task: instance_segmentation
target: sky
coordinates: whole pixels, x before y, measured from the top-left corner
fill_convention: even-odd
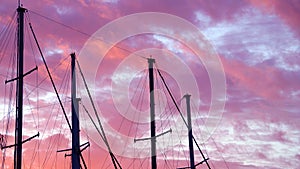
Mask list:
[[[22,4],[28,11],[25,18],[25,68],[26,72],[38,65],[38,70],[25,77],[24,93],[24,119],[23,140],[40,132],[41,136],[23,144],[23,168],[70,168],[70,157],[55,151],[71,147],[71,134],[32,36],[27,23],[31,23],[58,90],[67,114],[70,120],[70,53],[75,52],[93,96],[106,135],[113,151],[124,168],[150,168],[150,140],[133,142],[134,139],[150,137],[149,124],[149,102],[147,72],[148,63],[147,58],[155,58],[155,67],[160,70],[183,113],[186,117],[184,94],[188,93],[192,95],[192,121],[194,135],[212,168],[249,169],[275,169],[288,168],[295,169],[300,167],[300,111],[300,58],[300,2],[296,0],[195,0],[191,1],[169,0],[162,1],[94,0],[43,0],[37,1],[23,0]],[[188,150],[187,129],[180,115],[174,106],[157,73],[155,73],[156,84],[155,97],[156,125],[157,133],[173,130],[157,138],[158,168],[175,168],[188,166]],[[15,104],[13,83],[4,84],[4,81],[15,77],[14,29],[10,29],[9,24],[16,26],[14,15],[18,1],[0,0],[0,25],[1,31],[0,72],[1,86],[0,133],[5,136],[8,145],[13,144],[14,138]],[[77,67],[78,96],[82,99],[80,106],[81,132],[81,143],[90,142],[91,146],[82,152],[89,168],[113,168],[105,146],[89,118],[82,105],[85,105],[89,112],[94,113]],[[1,150],[0,157],[4,168],[13,168],[13,148]],[[203,160],[194,143],[195,161],[199,162]],[[196,168],[206,168],[204,163]]]

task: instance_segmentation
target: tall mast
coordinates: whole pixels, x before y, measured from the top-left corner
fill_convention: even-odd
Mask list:
[[[80,167],[80,146],[79,123],[79,109],[78,100],[76,97],[76,81],[75,62],[75,53],[72,53],[71,56],[71,76],[72,74],[71,81],[72,81],[71,88],[71,95],[72,113],[72,156],[72,169],[79,169]]]
[[[16,97],[17,95],[16,104],[17,109],[16,114],[16,120],[15,139],[15,143],[16,143],[14,155],[15,157],[14,164],[14,168],[17,169],[21,169],[22,165],[22,132],[23,112],[23,71],[24,43],[24,14],[26,10],[27,9],[23,8],[19,5],[17,9],[18,15],[18,42],[17,63],[17,84]]]
[[[194,155],[193,140],[192,127],[191,114],[190,103],[190,99],[191,95],[187,94],[184,97],[186,98],[187,114],[188,130],[188,136],[189,144],[190,160],[190,167],[191,169],[195,169]]]
[[[170,132],[172,132],[172,129],[170,129],[157,135],[156,136],[155,121],[155,106],[154,89],[154,85],[153,66],[154,62],[155,64],[155,59],[149,58],[148,57],[148,62],[149,80],[150,98],[150,123],[151,137],[147,138],[144,138],[134,139],[134,142],[140,141],[151,140],[151,163],[152,169],[156,169],[157,168],[157,164],[156,157],[157,156],[156,149],[156,137],[159,137]]]
[[[1,149],[4,149],[14,147],[14,169],[21,169],[22,167],[22,144],[27,142],[34,138],[39,136],[39,133],[35,135],[24,140],[22,140],[23,109],[23,80],[26,75],[28,75],[34,71],[38,69],[37,66],[24,74],[23,72],[24,66],[24,14],[27,10],[20,5],[19,5],[17,9],[18,15],[17,44],[17,77],[9,80],[5,80],[5,84],[8,83],[12,82],[16,80],[16,112],[15,133],[15,142],[14,144],[1,147]]]
[[[154,84],[153,67],[153,63],[155,63],[155,59],[149,58],[148,57],[149,75],[149,79],[150,97],[150,116],[151,124],[150,122],[151,134],[151,157],[152,169],[156,169],[157,168],[156,157],[156,144],[155,119],[155,108],[154,91]]]
[[[80,145],[80,137],[79,112],[79,104],[80,98],[76,98],[76,73],[75,69],[76,57],[75,53],[71,53],[71,80],[71,110],[72,108],[71,117],[72,121],[71,123],[72,127],[69,128],[71,128],[72,138],[72,148],[65,149],[56,151],[58,152],[62,152],[71,151],[71,154],[65,154],[65,158],[67,156],[71,156],[72,165],[72,169],[78,169],[83,168],[88,169],[87,168],[84,158],[81,153],[81,152],[91,145],[90,144],[89,142],[83,143],[85,144]],[[84,167],[82,167],[80,163],[80,159],[82,160],[83,166]],[[80,147],[84,147],[81,150]]]
[[[205,157],[199,146],[195,140],[194,136],[193,138],[192,127],[191,114],[190,103],[190,99],[191,95],[187,94],[183,96],[186,98],[187,114],[187,119],[188,135],[189,143],[190,161],[190,167],[188,168],[194,169],[200,164],[204,163],[205,162],[208,168],[208,169],[212,169],[211,168],[208,162],[209,158],[205,158]],[[195,165],[194,157],[194,153],[193,142],[194,140],[196,144],[201,155],[203,159],[204,160],[200,162],[196,164]]]

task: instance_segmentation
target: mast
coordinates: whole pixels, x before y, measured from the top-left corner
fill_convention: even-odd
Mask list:
[[[149,79],[150,97],[150,116],[151,124],[150,122],[151,134],[151,157],[152,169],[156,169],[157,168],[156,157],[156,144],[155,119],[155,108],[154,91],[154,84],[153,67],[153,63],[155,63],[155,59],[149,58],[148,59],[149,75]]]
[[[193,142],[192,127],[191,114],[190,103],[190,99],[191,95],[187,94],[184,97],[186,98],[187,114],[188,130],[188,136],[189,144],[190,160],[190,167],[191,169],[195,169],[194,154]]]
[[[16,104],[17,109],[16,114],[16,122],[15,137],[16,147],[15,145],[14,160],[14,168],[17,169],[21,169],[22,165],[22,132],[23,112],[23,67],[24,63],[23,59],[24,55],[24,14],[26,10],[27,9],[23,8],[19,5],[17,9],[18,15],[18,42],[17,63],[17,86],[16,97],[17,95]]]
[[[150,123],[151,137],[145,138],[136,138],[135,137],[134,142],[140,141],[151,140],[151,163],[152,169],[156,169],[157,167],[157,160],[156,155],[157,157],[156,148],[156,137],[159,137],[165,135],[163,134],[171,133],[172,131],[172,129],[170,129],[157,135],[156,136],[155,119],[155,107],[154,88],[154,77],[153,73],[154,69],[153,68],[153,64],[155,63],[155,59],[151,58],[147,58],[148,62],[149,80],[150,104]]]
[[[72,169],[79,169],[80,167],[80,146],[79,123],[79,109],[78,100],[76,97],[76,81],[75,62],[75,53],[72,53],[71,56],[71,73],[72,77],[71,82],[72,80],[71,89],[71,95],[72,113],[72,156]]]
[[[82,168],[87,169],[87,167],[83,156],[81,152],[91,145],[90,144],[89,142],[83,143],[85,144],[80,145],[80,138],[79,111],[79,104],[80,98],[76,98],[76,73],[75,69],[76,57],[75,53],[71,53],[71,81],[71,110],[72,108],[71,117],[72,121],[71,123],[72,127],[69,128],[71,128],[72,138],[72,148],[65,149],[56,151],[58,152],[62,152],[71,151],[71,154],[65,154],[65,158],[67,156],[71,156],[72,165],[72,169],[78,169]],[[83,167],[81,166],[80,161],[82,159]],[[67,120],[68,122],[68,118],[66,118]],[[83,147],[82,149],[80,148]]]
[[[193,136],[192,129],[191,113],[190,104],[190,99],[191,95],[187,94],[183,96],[186,98],[187,114],[187,121],[188,135],[189,143],[190,161],[190,167],[188,168],[194,169],[199,165],[205,162],[208,168],[208,169],[212,169],[211,168],[208,162],[209,158],[205,158],[204,154],[203,153],[198,144]],[[195,165],[194,157],[194,153],[193,142],[194,140],[196,144],[201,155],[203,159],[204,160],[200,162],[196,164]]]
[[[38,67],[37,66],[24,74],[24,20],[24,13],[28,10],[21,6],[19,1],[19,4],[17,10],[18,16],[17,41],[17,77],[14,78],[9,80],[5,80],[5,84],[15,81],[16,81],[16,112],[15,133],[15,143],[11,145],[1,147],[1,149],[4,149],[14,147],[14,169],[21,169],[22,167],[22,144],[27,142],[34,138],[39,136],[39,132],[35,135],[24,140],[22,140],[23,116],[23,81],[24,77],[28,75],[34,71],[38,69]]]

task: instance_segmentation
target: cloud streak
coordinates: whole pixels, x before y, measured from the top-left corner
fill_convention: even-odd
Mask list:
[[[300,126],[298,122],[300,118],[299,110],[300,92],[300,63],[298,57],[300,53],[300,6],[296,0],[281,1],[277,0],[270,1],[244,0],[236,2],[230,1],[171,1],[147,1],[143,2],[123,1],[94,1],[80,0],[72,2],[51,0],[33,1],[23,1],[25,7],[29,9],[28,13],[39,41],[66,107],[70,107],[69,98],[69,53],[74,51],[79,52],[89,37],[99,28],[119,17],[140,12],[161,12],[171,14],[185,19],[197,26],[219,55],[226,77],[227,92],[226,105],[223,116],[218,128],[202,148],[209,154],[210,162],[216,167],[236,169],[245,168],[297,168],[300,161],[300,156],[298,147]],[[196,78],[200,99],[195,101],[200,106],[195,106],[195,128],[200,127],[201,129],[195,129],[195,137],[201,140],[204,128],[202,118],[209,118],[207,112],[211,103],[211,86],[206,68],[188,46],[172,38],[154,34],[139,35],[125,39],[112,48],[106,55],[96,75],[97,82],[95,92],[97,105],[101,108],[105,127],[111,127],[116,130],[121,127],[120,133],[132,137],[136,134],[133,130],[141,129],[137,135],[142,137],[148,134],[148,124],[137,124],[127,120],[115,109],[111,94],[112,82],[115,78],[127,73],[113,75],[115,68],[133,53],[137,53],[144,49],[151,48],[163,49],[171,53],[188,66]],[[36,139],[29,144],[24,144],[24,163],[26,167],[31,165],[31,161],[36,149],[41,160],[33,159],[32,166],[42,166],[46,168],[63,167],[59,164],[69,164],[70,160],[63,158],[63,154],[56,154],[56,149],[70,148],[70,134],[63,116],[55,99],[49,79],[36,49],[31,50],[30,42],[26,40],[26,70],[32,69],[35,64],[39,66],[38,75],[33,74],[26,77],[26,98],[24,102],[26,106],[24,126],[25,139],[38,131],[42,134],[41,138]],[[82,142],[88,140],[92,143],[89,152],[83,152],[87,159],[90,152],[91,168],[112,167],[110,161],[97,157],[105,157],[108,153],[97,145],[97,141],[90,140],[89,131],[82,128]],[[188,150],[183,126],[176,126],[181,133],[179,142],[174,149],[167,150],[167,155],[171,167],[181,167],[187,164],[187,159],[182,157],[188,154]],[[4,29],[17,5],[12,1],[4,0],[0,8],[0,27]],[[5,114],[1,116],[1,135],[5,130],[8,104],[3,98],[8,96],[9,86],[2,83],[0,88],[7,90],[1,92],[1,104],[7,109],[0,109]],[[8,68],[12,63],[7,53],[3,55],[1,50],[1,81],[8,80],[6,76]],[[159,130],[166,129],[168,125],[176,125],[174,120],[167,120],[171,113],[160,114],[161,120]],[[14,111],[12,114],[8,140],[9,144],[13,142]],[[148,159],[136,159],[133,165],[137,166],[142,163],[144,168],[149,168]],[[13,150],[6,150],[6,165],[11,167]],[[118,158],[123,159],[122,164],[130,169],[133,159],[120,156]],[[129,83],[132,91],[142,77],[138,76]],[[172,91],[178,90],[178,84],[169,76]],[[148,64],[136,59],[129,68]],[[78,95],[82,97],[86,95],[83,90],[78,90]],[[91,52],[99,52],[104,46],[99,46]],[[141,146],[132,144],[132,149],[140,150]],[[159,160],[160,167],[167,167],[167,164]],[[107,134],[111,140],[116,133],[111,132]],[[143,21],[137,21],[136,26],[143,26]],[[162,142],[168,144],[172,141],[165,138]],[[83,121],[82,125],[89,126],[88,121]],[[183,153],[178,156],[171,156],[172,153]],[[178,160],[179,166],[175,166],[174,158]],[[184,81],[185,72],[179,75]],[[118,144],[114,143],[114,149],[119,149]],[[196,153],[197,161],[201,160],[200,156]],[[82,118],[87,118],[82,109]],[[165,159],[164,155],[160,154],[159,159]],[[175,68],[174,72],[179,72],[180,68]],[[78,56],[80,60],[84,60],[83,56]],[[31,108],[40,107],[38,111]],[[79,87],[84,87],[79,81]],[[137,100],[131,100],[137,104]],[[68,114],[71,108],[67,108]],[[182,98],[175,92],[176,96]],[[38,85],[39,90],[35,89]],[[44,165],[40,162],[45,161]]]

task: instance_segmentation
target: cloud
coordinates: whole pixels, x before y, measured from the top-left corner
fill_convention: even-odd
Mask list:
[[[78,53],[87,39],[98,29],[105,24],[124,15],[140,12],[164,12],[184,18],[196,25],[213,45],[220,56],[226,73],[228,98],[223,120],[214,136],[215,141],[209,140],[205,149],[209,154],[211,161],[215,166],[226,167],[222,155],[230,168],[292,168],[300,162],[299,147],[299,104],[300,97],[299,80],[300,63],[298,58],[300,51],[299,30],[300,24],[299,3],[295,1],[260,1],[256,0],[234,1],[161,1],[147,1],[143,2],[123,1],[96,1],[80,0],[72,2],[48,0],[46,1],[24,1],[24,6],[28,8],[31,21],[54,78],[57,86],[61,86],[60,95],[65,102],[66,111],[71,112],[68,100],[69,90],[63,86],[67,81],[63,77],[67,70],[69,62],[69,53],[74,52]],[[23,102],[27,105],[25,115],[25,138],[39,130],[43,136],[25,144],[25,165],[29,166],[36,146],[41,142],[39,154],[42,160],[46,163],[44,167],[51,168],[55,163],[60,164],[69,163],[70,159],[64,159],[62,154],[58,154],[55,162],[54,155],[57,148],[70,148],[69,130],[61,111],[54,96],[50,94],[53,90],[39,56],[39,52],[35,49],[32,55],[30,43],[26,48],[26,70],[32,69],[36,63],[39,67],[39,82],[46,78],[39,86],[39,94],[34,89],[37,76],[33,74],[26,77],[25,93],[30,97]],[[205,117],[210,103],[211,92],[209,78],[205,69],[186,47],[171,39],[155,35],[141,35],[129,38],[117,44],[130,51],[125,51],[116,47],[112,48],[103,61],[97,73],[96,100],[106,118],[102,120],[115,129],[118,129],[120,121],[125,119],[111,105],[113,100],[110,96],[112,75],[115,68],[132,53],[150,47],[168,50],[179,55],[190,67],[197,80],[201,97],[201,101],[199,118]],[[93,168],[101,168],[103,163],[105,167],[112,167],[111,161],[98,158],[105,157],[107,152],[98,147],[96,143],[92,143],[90,150]],[[12,13],[16,8],[16,2],[4,0],[0,8],[0,27],[8,22]],[[138,126],[126,121],[119,132],[133,136],[135,132],[129,132],[131,124],[135,130]],[[4,57],[1,67],[1,74],[5,74],[8,69],[9,57]],[[13,143],[13,123],[11,123],[8,140]],[[123,157],[125,166],[129,166],[133,159]],[[140,130],[146,130],[140,136],[148,135],[147,125],[143,125]],[[11,162],[12,151],[8,151],[7,163]],[[27,111],[39,104],[39,111]],[[147,158],[140,161],[148,168]],[[41,121],[37,124],[34,120],[33,115]],[[38,95],[41,99],[38,104],[35,99]],[[114,131],[107,134],[113,139]],[[35,158],[33,165],[40,166]],[[187,154],[187,146],[181,152]],[[162,120],[161,126],[169,120]],[[6,77],[1,76],[0,80],[4,81]],[[135,26],[142,26],[142,21]],[[119,148],[117,141],[114,148]],[[135,61],[136,66],[142,62]],[[48,146],[53,150],[47,152]],[[186,160],[178,163],[186,164]],[[141,164],[138,158],[136,164]],[[196,137],[202,136],[197,132]],[[1,91],[1,98],[5,94]],[[134,86],[135,81],[130,84]]]
[[[274,168],[272,161],[276,160],[278,165],[277,164],[277,168],[288,168],[293,166],[293,163],[297,162],[297,159],[294,158],[299,150],[295,149],[290,151],[288,147],[297,145],[299,141],[298,135],[299,131],[292,125],[286,124],[285,121],[274,122],[270,122],[262,121],[259,119],[252,119],[237,118],[235,119],[231,119],[223,120],[220,127],[214,135],[214,139],[217,143],[218,149],[217,151],[210,151],[210,156],[215,158],[218,157],[222,160],[221,155],[228,162],[240,163],[241,167],[244,166],[251,165],[255,168]],[[210,142],[205,145],[211,146],[214,142]],[[282,157],[281,152],[286,152],[284,157]],[[233,155],[238,153],[239,157]],[[286,131],[294,131],[291,133]]]
[[[260,8],[267,13],[273,13],[277,15],[285,21],[291,28],[297,37],[299,37],[300,33],[299,29],[298,29],[300,26],[300,12],[299,14],[300,7],[299,2],[296,0],[283,1],[277,0],[268,0],[264,1],[254,0],[249,0],[253,5],[259,8]]]

